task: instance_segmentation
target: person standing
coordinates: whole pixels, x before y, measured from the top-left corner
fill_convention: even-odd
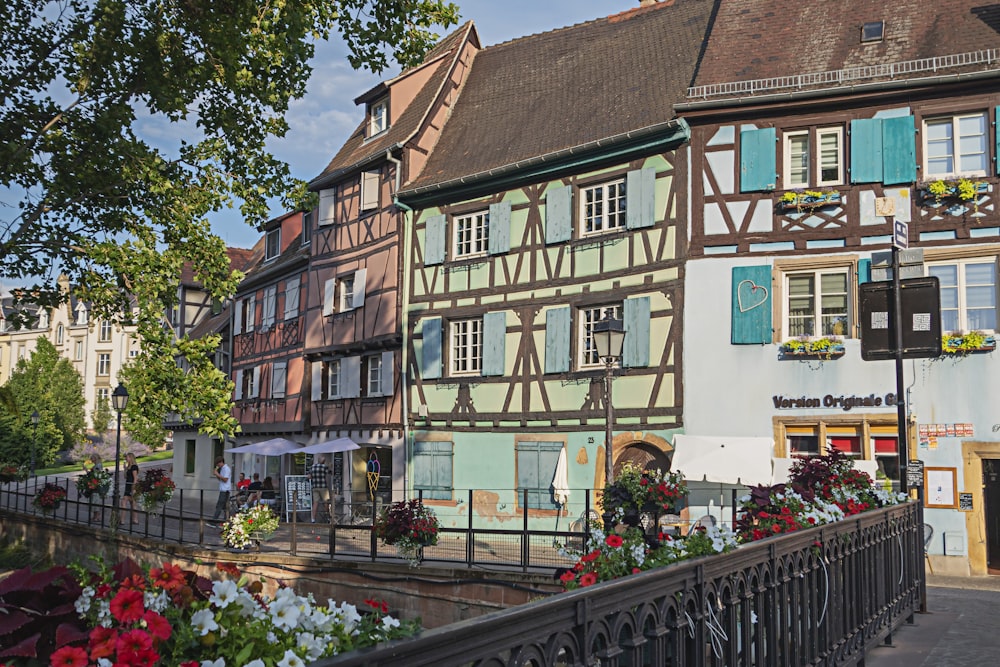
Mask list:
[[[92,464],[91,469],[94,470],[103,470],[103,466],[102,459],[99,453],[95,452],[90,455],[90,460]],[[91,520],[95,522],[101,520],[101,513],[100,504],[92,510]],[[104,496],[101,496],[103,505],[103,500]]]
[[[218,521],[220,515],[224,515],[228,520],[228,511],[229,497],[232,489],[231,476],[231,469],[225,462],[224,457],[220,456],[216,460],[215,468],[213,474],[217,479],[219,483],[219,495],[212,520],[214,522]]]
[[[325,455],[319,454],[309,470],[309,475],[312,491],[312,499],[311,514],[312,522],[315,524],[320,503],[324,503],[324,507],[329,507],[330,497],[329,481],[331,472],[325,461]]]
[[[134,485],[139,481],[139,468],[135,456],[132,452],[127,452],[126,457],[125,484],[120,504],[123,510],[127,502],[130,508],[129,516],[133,524],[138,524],[139,520],[135,516],[135,502],[133,494]]]

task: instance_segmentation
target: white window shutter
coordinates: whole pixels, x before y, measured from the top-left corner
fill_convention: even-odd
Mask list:
[[[322,361],[313,361],[311,368],[311,401],[320,401],[322,397]]]
[[[255,367],[253,370],[251,387],[250,388],[250,398],[257,398],[259,395],[260,373],[260,367]]]
[[[235,380],[235,400],[237,401],[242,400],[243,396],[243,380],[244,370],[237,370]]]
[[[380,174],[378,171],[362,172],[361,187],[361,210],[365,211],[378,208],[379,204],[379,185]]]
[[[243,304],[242,300],[236,300],[234,304],[234,326],[233,335],[241,335],[243,331]]]
[[[352,357],[346,357],[341,360],[341,395],[345,398],[355,398],[360,396],[361,379],[361,359],[357,356]]]
[[[325,281],[324,288],[323,315],[328,316],[333,314],[335,310],[336,286],[336,278],[332,278]]]
[[[264,295],[262,325],[265,329],[273,326],[275,321],[276,299],[277,286],[271,286],[265,289]]]
[[[319,214],[318,226],[325,226],[335,223],[336,196],[334,188],[322,190],[320,193]]]
[[[382,353],[381,362],[381,387],[383,396],[392,396],[394,389],[394,351],[386,351]]]
[[[246,299],[246,324],[245,329],[248,333],[254,331],[256,304],[256,296],[251,296]]]
[[[353,286],[354,290],[352,303],[354,308],[359,308],[364,305],[366,290],[366,277],[367,269],[363,268],[357,270],[354,275],[354,282]]]
[[[287,281],[285,288],[285,295],[284,318],[286,320],[293,319],[298,316],[299,306],[300,278],[294,278]]]
[[[271,398],[285,398],[286,392],[287,362],[275,362],[272,367],[271,390]]]

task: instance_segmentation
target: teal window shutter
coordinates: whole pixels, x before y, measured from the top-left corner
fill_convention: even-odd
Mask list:
[[[882,119],[872,119],[858,119],[851,122],[850,131],[850,147],[851,151],[850,170],[851,183],[881,182],[883,177]]]
[[[881,119],[883,158],[883,175],[882,182],[887,185],[911,183],[916,180],[915,128],[913,116],[890,117]]]
[[[771,268],[767,265],[756,266],[732,267],[732,317],[731,340],[732,344],[766,344],[772,342],[772,310],[771,287]]]
[[[871,282],[871,259],[860,259],[858,262],[858,285]]]
[[[776,164],[776,131],[773,127],[764,129],[742,130],[740,134],[740,192],[768,191],[774,190],[777,179]]]
[[[650,333],[650,298],[647,296],[627,299],[623,302],[623,320],[625,331],[625,337],[623,343],[623,350],[622,363],[623,367],[649,367]]]
[[[649,167],[628,172],[626,179],[626,224],[628,229],[634,229],[650,227],[655,224],[655,186],[656,172],[655,168]]]
[[[545,239],[547,244],[557,243],[569,240],[572,234],[572,186],[563,186],[550,189],[546,194]]]
[[[995,149],[994,160],[996,164],[996,173],[1000,175],[1000,106],[995,108]]]
[[[446,236],[446,223],[444,215],[436,215],[428,218],[426,222],[425,235],[424,264],[429,266],[442,264],[445,258]]]
[[[413,455],[413,481],[415,490],[422,491],[424,499],[447,500],[452,500],[453,462],[453,443],[445,441],[415,441]]]
[[[442,371],[442,318],[428,318],[423,320],[422,327],[422,353],[421,378],[426,379],[437,379],[441,377]]]
[[[505,371],[506,312],[501,312],[485,313],[483,320],[483,342],[481,375],[486,376],[503,376]]]
[[[570,307],[549,309],[546,313],[545,362],[545,373],[556,373],[569,371],[570,363]]]
[[[559,453],[563,448],[563,443],[545,441],[539,442],[519,441],[516,445],[518,496],[518,503],[523,503],[527,491],[528,509],[559,509],[553,497],[551,483],[558,463]]]
[[[510,249],[511,202],[500,202],[490,205],[489,212],[488,251],[491,255],[507,253]]]

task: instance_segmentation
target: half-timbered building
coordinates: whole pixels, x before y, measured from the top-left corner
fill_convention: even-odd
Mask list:
[[[311,181],[310,188],[319,193],[319,207],[312,238],[309,288],[305,294],[305,351],[308,356],[312,439],[352,438],[362,449],[335,455],[334,482],[344,493],[355,493],[355,499],[402,497],[406,466],[402,350],[402,245],[405,211],[395,201],[401,183],[420,171],[439,135],[479,43],[475,29],[469,23],[441,41],[420,64],[360,95],[355,101],[364,111],[364,119],[322,173]],[[342,464],[346,473],[343,486],[337,473]]]
[[[608,311],[625,322],[625,348],[614,378],[614,467],[626,461],[669,467],[670,435],[681,427],[683,409],[681,375],[682,250],[686,246],[687,126],[671,111],[691,81],[714,2],[687,0],[641,7],[613,16],[484,48],[476,54],[458,100],[424,169],[405,184],[398,198],[413,211],[406,247],[408,420],[412,429],[410,492],[436,504],[463,504],[474,489],[471,513],[479,521],[529,516],[533,522],[580,514],[585,499],[578,491],[569,503],[554,496],[552,483],[560,458],[565,456],[569,489],[603,489],[606,450],[603,366],[594,346],[593,327]]]
[[[772,436],[778,458],[839,451],[869,462],[870,469],[898,481],[896,384],[893,360],[863,361],[860,340],[861,325],[886,326],[860,320],[860,283],[887,279],[878,265],[898,232],[909,242],[912,275],[939,278],[942,332],[954,339],[977,330],[981,336],[964,339],[964,353],[904,361],[909,458],[925,462],[925,518],[932,530],[927,548],[935,572],[983,573],[1000,565],[1000,445],[994,396],[1000,394],[1000,362],[991,351],[996,330],[1000,217],[996,205],[1000,104],[1000,8],[966,0],[820,3],[797,0],[722,0],[696,79],[677,111],[691,126],[691,228],[685,272],[685,432],[698,436]],[[903,325],[930,326],[930,314]]]

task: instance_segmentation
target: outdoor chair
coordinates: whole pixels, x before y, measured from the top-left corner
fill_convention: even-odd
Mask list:
[[[933,568],[929,556],[929,546],[933,536],[933,527],[926,523],[923,524],[924,542],[924,553],[927,566],[931,574],[933,574]]]
[[[689,536],[694,534],[698,530],[702,528],[706,529],[710,527],[714,527],[716,524],[716,520],[714,516],[710,515],[704,515],[695,521],[691,526],[687,534]]]

